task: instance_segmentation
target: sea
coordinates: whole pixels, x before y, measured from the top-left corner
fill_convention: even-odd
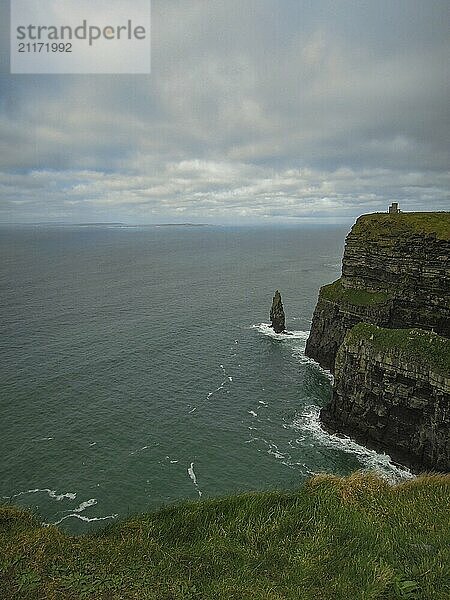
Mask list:
[[[70,534],[81,534],[136,513],[187,500],[197,500],[257,490],[296,489],[312,475],[325,472],[344,475],[357,470],[376,470],[392,482],[413,476],[408,469],[344,436],[330,435],[320,425],[319,410],[330,399],[332,376],[303,353],[319,288],[339,277],[347,226],[226,227],[212,226],[135,226],[101,225],[69,225],[0,226],[0,502],[32,508],[44,523],[57,524]],[[268,324],[273,293],[279,289],[286,313],[287,334],[275,334]]]

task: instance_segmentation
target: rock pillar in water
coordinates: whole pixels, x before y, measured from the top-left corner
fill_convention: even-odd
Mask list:
[[[277,334],[285,331],[285,315],[281,298],[281,293],[277,290],[273,298],[272,305],[270,312],[271,326]]]

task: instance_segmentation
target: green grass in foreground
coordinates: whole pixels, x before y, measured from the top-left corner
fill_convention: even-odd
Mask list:
[[[392,488],[374,475],[356,473],[349,477],[319,476],[309,480],[299,491],[258,493],[181,504],[153,513],[133,517],[86,536],[67,536],[55,527],[44,527],[26,511],[10,506],[0,507],[1,599],[73,599],[77,598],[158,600],[181,599],[272,599],[350,600],[403,599],[443,600],[449,597],[449,498],[450,476],[422,477]]]
[[[402,354],[405,359],[423,363],[443,374],[448,376],[450,372],[450,340],[432,332],[419,329],[388,329],[365,323],[358,323],[347,334],[346,341],[351,343],[363,339],[369,342],[376,350],[384,351],[394,350]]]
[[[369,306],[379,304],[387,301],[389,298],[388,294],[381,292],[369,292],[365,290],[350,288],[343,288],[340,278],[333,283],[323,286],[320,291],[321,298],[335,302],[343,302],[355,305],[364,306]]]
[[[422,235],[434,235],[437,239],[450,240],[450,212],[413,212],[409,213],[392,214],[380,213],[376,213],[364,215],[358,218],[352,229],[352,234],[362,235],[366,238],[371,239],[376,239],[381,235],[392,234],[398,237],[405,235],[419,234]]]

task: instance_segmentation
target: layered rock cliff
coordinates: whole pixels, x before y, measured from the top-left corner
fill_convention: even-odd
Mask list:
[[[413,213],[364,215],[357,220],[346,240],[341,279],[321,288],[305,353],[335,374],[331,403],[321,411],[321,419],[327,428],[349,434],[364,442],[381,448],[420,469],[450,470],[450,406],[450,213]]]
[[[351,329],[338,351],[335,364],[335,381],[331,403],[321,411],[321,420],[329,430],[339,431],[384,450],[388,449],[393,456],[419,470],[425,469],[450,471],[450,340],[427,331],[416,329],[386,329],[362,323]]]
[[[358,219],[347,238],[343,257],[342,276],[338,281],[321,288],[311,327],[311,333],[306,346],[306,354],[317,361],[324,367],[333,371],[336,354],[348,330],[358,322],[367,322],[389,328],[404,328],[417,327],[434,331],[446,337],[450,337],[450,213],[412,213],[364,215]]]

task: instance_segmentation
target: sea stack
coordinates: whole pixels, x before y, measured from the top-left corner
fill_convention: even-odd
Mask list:
[[[273,298],[272,305],[270,312],[271,327],[273,328],[276,333],[282,333],[285,329],[285,315],[280,293],[277,289]]]

